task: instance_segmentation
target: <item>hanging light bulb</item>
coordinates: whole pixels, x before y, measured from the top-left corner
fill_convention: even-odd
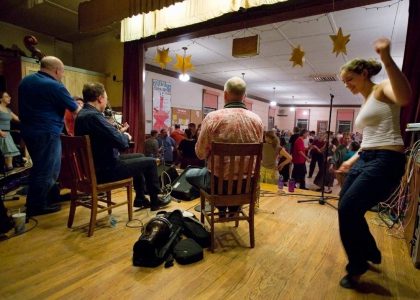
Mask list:
[[[190,76],[189,75],[185,73],[186,74],[180,74],[179,76],[179,80],[184,81],[182,82],[186,82],[190,80]]]
[[[184,51],[182,66],[182,72],[179,76],[179,80],[184,81],[182,82],[186,82],[190,80],[190,76],[185,72],[185,60],[187,47],[182,47],[182,48]]]
[[[291,112],[294,112],[295,111],[295,107],[293,106],[291,106],[290,109]],[[292,96],[292,105],[294,102],[294,96]]]
[[[270,101],[270,106],[276,106],[277,104],[275,97],[276,93],[275,95],[275,89],[277,88],[273,87],[273,98],[271,102]]]

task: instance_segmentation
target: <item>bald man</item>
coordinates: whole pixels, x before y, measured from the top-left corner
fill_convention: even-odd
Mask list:
[[[41,68],[39,72],[26,76],[19,85],[19,114],[21,121],[21,134],[26,144],[33,163],[29,180],[29,188],[26,201],[27,217],[51,213],[60,210],[60,204],[53,203],[59,199],[59,190],[56,184],[61,165],[61,145],[60,136],[64,125],[63,120],[66,109],[76,113],[81,109],[61,82],[64,74],[64,66],[61,60],[52,56],[46,56],[40,61]]]
[[[225,83],[224,90],[224,108],[209,113],[204,119],[201,124],[201,130],[195,147],[195,151],[198,158],[204,160],[210,156],[212,142],[235,143],[259,143],[263,141],[263,123],[259,116],[248,110],[246,106],[243,102],[246,96],[246,83],[242,78],[236,77],[232,77]],[[188,170],[186,174],[186,180],[192,185],[197,188],[210,189],[210,162],[208,161],[208,168],[199,169],[195,168]],[[215,176],[218,176],[218,162],[215,162],[216,166]],[[229,168],[229,164],[225,164],[225,168]],[[236,208],[231,207],[229,210]]]

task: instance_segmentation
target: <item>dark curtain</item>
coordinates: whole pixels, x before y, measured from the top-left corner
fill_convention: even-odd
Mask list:
[[[406,125],[409,123],[420,122],[420,55],[419,57],[420,49],[420,36],[419,32],[420,24],[420,0],[410,0],[409,7],[409,16],[406,40],[404,59],[402,71],[407,77],[410,83],[413,92],[411,104],[408,106],[403,108],[401,112],[401,127],[403,134],[404,141],[406,146],[410,146],[411,134],[414,133],[405,132]]]
[[[122,104],[123,120],[130,125],[129,132],[132,136],[135,144],[131,152],[143,152],[145,133],[144,93],[144,69],[144,50],[143,43],[139,41],[133,41],[124,43],[123,77],[123,102]]]

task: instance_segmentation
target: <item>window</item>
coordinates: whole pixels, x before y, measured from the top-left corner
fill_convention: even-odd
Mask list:
[[[306,119],[297,119],[296,126],[301,129],[308,129],[308,120]]]
[[[301,129],[307,129],[309,128],[310,110],[308,109],[296,109],[295,114],[296,123],[296,127],[300,128]]]
[[[202,108],[203,118],[209,113],[213,111],[217,110],[218,106],[218,93],[211,91],[210,91],[203,89],[203,104]]]
[[[343,132],[341,133],[348,132],[352,132],[352,126],[354,115],[354,110],[352,109],[338,109],[337,111],[337,115],[336,132]]]
[[[340,120],[338,121],[337,132],[341,132],[343,133],[347,132],[351,132],[352,125],[352,121],[344,121]]]
[[[324,120],[318,120],[317,123],[317,133],[323,133],[327,131],[328,123],[328,121]]]

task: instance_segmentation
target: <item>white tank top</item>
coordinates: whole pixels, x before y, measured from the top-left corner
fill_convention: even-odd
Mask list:
[[[400,145],[404,145],[401,135],[400,124],[400,106],[393,103],[386,103],[378,100],[373,96],[374,92],[372,92],[365,103],[362,107],[355,121],[356,127],[363,129],[363,136],[361,148],[374,148],[379,146]]]

